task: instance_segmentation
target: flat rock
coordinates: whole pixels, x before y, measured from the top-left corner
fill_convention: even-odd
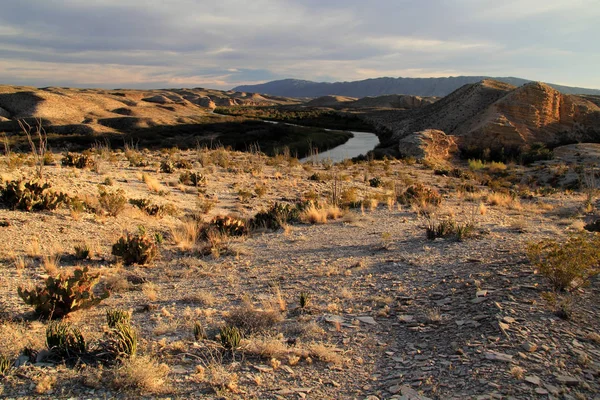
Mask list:
[[[521,347],[526,351],[531,353],[536,351],[538,347],[536,344],[528,341],[528,342],[523,343]]]
[[[580,382],[577,378],[566,375],[555,375],[555,377],[560,384],[568,386],[577,386],[581,383]]]
[[[374,319],[373,317],[367,316],[364,316],[355,318],[361,322],[371,325],[377,325],[377,323]]]
[[[512,362],[513,360],[513,356],[507,354],[491,351],[493,352],[486,352],[485,354],[485,358],[489,360],[495,361],[508,362]]]
[[[534,375],[530,376],[526,376],[525,378],[525,381],[530,383],[534,385],[541,385],[541,381],[540,378]]]

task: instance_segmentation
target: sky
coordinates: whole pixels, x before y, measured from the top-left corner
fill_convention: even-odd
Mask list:
[[[188,0],[6,0],[0,12],[0,83],[17,85],[122,88],[165,88],[198,87],[229,89],[235,86],[288,78],[322,81],[349,81],[380,77],[434,77],[468,75],[512,76],[558,84],[600,89],[600,2],[596,0],[296,0],[226,0],[210,1]]]

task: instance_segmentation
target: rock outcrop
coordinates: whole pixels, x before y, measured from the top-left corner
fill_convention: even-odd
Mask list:
[[[348,107],[357,108],[388,108],[411,109],[420,108],[433,103],[439,99],[436,97],[427,97],[403,95],[385,95],[387,96],[365,97],[348,104]]]
[[[600,107],[593,102],[583,97],[563,94],[547,85],[535,82],[524,85],[518,88],[504,83],[488,80],[476,84],[466,85],[440,100],[432,104],[416,110],[384,113],[370,117],[379,125],[393,132],[389,146],[395,146],[404,138],[415,133],[430,129],[440,130],[453,137],[460,149],[522,149],[534,143],[539,142],[549,145],[578,141],[600,141]]]
[[[323,96],[312,100],[306,103],[306,106],[317,107],[333,107],[346,106],[357,100],[355,98],[340,96]]]
[[[407,136],[400,140],[398,150],[402,157],[412,157],[418,160],[447,160],[453,157],[458,150],[457,145],[453,137],[447,135],[442,131],[430,129],[414,133]]]

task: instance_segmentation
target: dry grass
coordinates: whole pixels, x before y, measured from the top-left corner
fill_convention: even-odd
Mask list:
[[[525,370],[522,368],[518,366],[513,366],[510,371],[511,376],[516,379],[520,380],[523,379],[523,378],[525,374]]]
[[[127,360],[115,371],[115,375],[113,379],[113,386],[117,389],[126,389],[138,391],[142,393],[153,394],[168,392],[167,382],[167,378],[169,371],[169,367],[165,364],[160,364],[155,360],[148,356],[138,356]]]
[[[158,298],[158,287],[156,284],[149,282],[142,284],[142,291],[145,296],[151,301],[156,301]]]
[[[599,334],[595,332],[591,332],[586,335],[586,339],[596,343],[599,344],[600,344],[600,334]]]
[[[229,324],[237,327],[243,331],[254,333],[268,331],[283,319],[279,310],[269,309],[271,310],[263,310],[255,308],[249,303],[245,302],[243,305],[230,311],[224,319]]]
[[[180,250],[188,251],[194,248],[198,240],[199,234],[199,229],[197,221],[190,220],[182,223],[182,224],[174,228],[171,228],[171,234],[175,243]]]
[[[244,352],[266,358],[281,358],[287,355],[290,351],[286,345],[280,338],[270,337],[251,337],[242,341],[242,347]]]
[[[214,362],[209,364],[206,368],[202,367],[197,369],[197,376],[199,380],[207,384],[217,390],[227,389],[235,393],[238,391],[238,384],[239,378],[237,374],[228,370],[226,367],[219,363]]]
[[[216,302],[216,298],[214,294],[210,291],[206,290],[198,290],[186,296],[181,299],[185,302],[196,303],[206,306],[213,306]]]
[[[43,348],[45,344],[43,331],[45,330],[44,325],[38,322],[34,322],[27,324],[7,321],[0,324],[0,343],[2,343],[0,350],[0,354],[12,357],[16,357],[24,348]]]
[[[61,255],[56,253],[52,254],[47,254],[42,256],[42,264],[43,268],[49,275],[53,276],[58,274],[60,265]]]
[[[32,238],[28,245],[27,252],[28,257],[36,258],[41,256],[41,249],[39,241],[37,238]]]
[[[344,359],[340,354],[340,350],[333,346],[322,343],[313,343],[307,346],[311,356],[325,362],[334,364],[338,365],[343,363]]]
[[[142,180],[147,186],[150,191],[157,193],[162,191],[163,187],[157,179],[147,174],[143,174],[142,176]]]
[[[327,222],[327,211],[323,209],[317,207],[312,204],[301,213],[300,218],[302,222],[314,224],[323,224]]]

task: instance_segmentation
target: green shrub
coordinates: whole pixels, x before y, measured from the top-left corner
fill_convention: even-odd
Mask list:
[[[137,352],[137,348],[138,336],[136,330],[128,323],[116,323],[110,330],[108,334],[109,336],[109,340],[106,348],[113,358],[130,357],[134,357]]]
[[[32,211],[53,210],[62,204],[69,204],[69,198],[66,194],[52,191],[50,190],[51,185],[47,183],[41,184],[37,181],[14,180],[6,182],[6,184],[0,187],[0,201],[13,209],[17,209],[27,211]]]
[[[62,358],[78,357],[86,352],[86,344],[80,330],[67,322],[52,321],[47,327],[46,332],[46,344],[52,355]]]
[[[241,332],[237,327],[233,326],[224,326],[220,329],[219,336],[222,345],[227,349],[235,350],[235,349],[239,348],[241,340]]]
[[[90,255],[90,250],[88,245],[86,244],[81,244],[83,245],[78,245],[74,246],[75,254],[76,259],[81,260],[87,259]]]
[[[276,202],[269,210],[257,213],[251,221],[250,224],[253,228],[263,228],[275,230],[280,229],[282,225],[288,223],[299,222],[301,209],[299,209],[297,205],[284,204]]]
[[[8,374],[12,368],[14,363],[11,359],[3,355],[0,355],[0,376],[4,376],[8,375]]]
[[[119,324],[130,324],[131,314],[127,311],[120,309],[111,309],[106,311],[107,324],[109,328],[115,328]]]
[[[527,255],[531,263],[539,268],[540,273],[546,277],[557,291],[571,290],[586,284],[592,276],[599,273],[600,255],[600,236],[595,234],[582,233],[571,235],[568,239],[559,241],[548,239],[535,243],[530,243],[527,248]]]
[[[181,173],[179,178],[179,182],[185,185],[192,186],[198,186],[205,183],[206,182],[206,178],[200,173],[188,171],[184,171],[186,172]]]
[[[215,229],[220,233],[229,236],[242,236],[248,234],[248,229],[245,221],[244,220],[229,216],[215,216],[209,224],[209,228]]]
[[[75,153],[66,153],[63,157],[61,161],[62,165],[65,166],[75,167],[80,169],[87,168],[94,168],[95,162],[91,155],[86,153],[79,154]]]
[[[369,179],[369,185],[372,187],[377,188],[382,186],[383,184],[382,180],[380,178],[376,177]]]
[[[112,254],[118,257],[120,257],[125,265],[138,264],[143,265],[148,263],[158,255],[158,248],[154,240],[141,231],[139,234],[128,234],[120,238],[112,247]]]
[[[175,169],[175,167],[172,161],[170,160],[165,160],[161,162],[160,167],[160,171],[164,173],[173,173]]]
[[[101,186],[98,187],[99,195],[99,203],[102,209],[107,212],[108,215],[115,217],[123,211],[127,202],[127,200],[122,189],[118,189],[114,191],[108,191]]]
[[[34,307],[35,312],[45,318],[50,318],[54,319],[61,318],[71,312],[77,310],[91,307],[99,303],[110,295],[105,290],[99,297],[94,295],[94,287],[99,281],[99,274],[92,275],[88,273],[88,267],[82,268],[76,268],[72,274],[67,276],[59,274],[55,277],[48,277],[44,285],[28,290],[18,287],[18,293],[25,303]]]
[[[459,241],[461,241],[472,236],[475,228],[474,224],[470,222],[463,223],[459,223],[452,219],[443,220],[438,222],[430,218],[428,221],[426,228],[426,233],[427,239],[432,240],[439,238],[447,238],[452,237]]]
[[[159,205],[153,204],[150,200],[146,199],[130,199],[129,203],[143,211],[147,214],[151,216],[156,216],[161,217],[165,215],[174,215],[177,211],[175,207],[171,204],[163,205]]]

